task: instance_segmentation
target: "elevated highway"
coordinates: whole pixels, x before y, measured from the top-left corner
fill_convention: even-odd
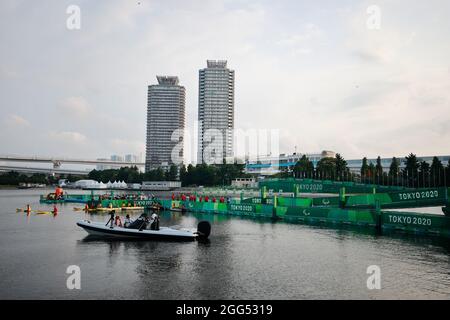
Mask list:
[[[40,163],[52,163],[54,168],[59,168],[63,164],[68,164],[91,165],[104,165],[121,167],[122,166],[144,166],[146,163],[138,162],[123,162],[107,160],[78,159],[73,158],[53,157],[27,156],[1,155],[0,156],[0,161],[15,162]]]
[[[77,170],[70,169],[50,168],[40,168],[32,167],[12,166],[0,166],[0,172],[5,172],[14,171],[24,173],[33,173],[54,174],[63,174],[84,175],[88,175],[89,171]]]

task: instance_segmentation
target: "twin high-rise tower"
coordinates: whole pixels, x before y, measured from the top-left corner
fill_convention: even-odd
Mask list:
[[[227,69],[227,61],[207,60],[207,68],[199,70],[198,116],[199,124],[197,162],[201,163],[205,162],[205,149],[222,150],[219,154],[224,158],[233,156],[234,101],[234,70]],[[173,156],[175,151],[176,156],[183,157],[183,147],[178,147],[183,138],[182,134],[176,134],[177,140],[172,142],[172,135],[175,130],[183,131],[185,124],[185,88],[179,85],[178,77],[169,77],[157,76],[158,84],[148,86],[147,125],[146,161],[146,171],[160,167],[166,167],[173,164]],[[220,132],[220,139],[216,136]],[[208,155],[217,157],[218,155]]]
[[[198,116],[199,126],[197,162],[201,163],[205,162],[205,156],[210,156],[222,161],[224,158],[233,156],[233,135],[232,130],[234,127],[234,81],[235,77],[234,70],[227,69],[227,61],[218,60],[220,61],[207,60],[207,68],[199,70]],[[205,150],[208,145],[211,150],[222,150],[218,155],[210,154],[206,154]],[[214,136],[219,131],[221,138]]]
[[[183,130],[185,125],[185,88],[179,85],[179,81],[178,77],[168,76],[157,76],[158,84],[148,86],[147,123],[147,135],[145,169],[147,171],[160,167],[166,168],[172,164],[172,151],[180,141],[172,141],[173,132],[178,129]],[[181,148],[179,156],[183,157],[183,148]]]

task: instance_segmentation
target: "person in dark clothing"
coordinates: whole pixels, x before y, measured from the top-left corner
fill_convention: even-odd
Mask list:
[[[114,227],[115,211],[116,210],[112,210],[110,213],[110,218],[107,223],[106,225],[108,225],[110,222],[110,228],[113,228]]]
[[[149,222],[148,217],[149,216],[145,213],[143,213],[139,218],[129,224],[128,228],[133,229],[137,229],[141,230],[146,229],[147,226]]]

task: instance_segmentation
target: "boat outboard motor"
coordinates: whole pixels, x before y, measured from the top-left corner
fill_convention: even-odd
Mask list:
[[[197,229],[197,233],[199,236],[199,238],[206,239],[209,237],[211,230],[211,224],[207,221],[200,221],[198,224]]]

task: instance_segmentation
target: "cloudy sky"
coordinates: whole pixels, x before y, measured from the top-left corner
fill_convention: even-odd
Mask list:
[[[236,127],[244,129],[280,129],[282,152],[314,152],[326,149],[340,152],[346,158],[403,156],[411,151],[420,155],[450,155],[450,2],[446,0],[412,1],[333,1],[245,1],[241,0],[125,1],[39,1],[1,0],[0,5],[0,123],[0,154],[44,155],[94,158],[127,153],[144,154],[145,144],[147,85],[156,83],[156,75],[177,75],[186,89],[187,128],[191,128],[197,116],[198,69],[205,67],[207,59],[227,59],[230,68],[236,71],[236,98],[235,113]],[[76,4],[81,10],[81,29],[68,30],[66,7]],[[367,9],[375,4],[381,13],[379,25],[373,23],[373,11]]]

